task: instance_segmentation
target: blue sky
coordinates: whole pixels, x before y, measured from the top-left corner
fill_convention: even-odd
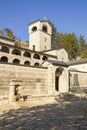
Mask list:
[[[86,40],[87,40],[87,0],[1,0],[0,3],[0,29],[9,28],[10,28],[18,38],[19,36],[21,40],[24,41],[28,40],[28,24],[38,19],[44,19],[44,17],[45,17],[51,21],[56,27],[58,32],[69,33],[75,32],[76,36],[83,35]]]

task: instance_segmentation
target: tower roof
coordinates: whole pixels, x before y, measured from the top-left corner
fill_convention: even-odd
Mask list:
[[[51,26],[48,20],[44,19],[42,20],[38,19],[28,24],[29,25],[33,24],[37,22],[42,22],[40,23],[45,22],[49,23],[50,27]]]

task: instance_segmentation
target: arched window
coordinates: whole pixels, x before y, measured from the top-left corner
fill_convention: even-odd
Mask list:
[[[18,64],[20,64],[20,60],[19,59],[15,59],[14,58],[13,63]]]
[[[24,64],[25,65],[30,65],[30,62],[29,61],[25,61]]]
[[[34,54],[33,58],[38,59],[40,59],[40,56],[38,54]]]
[[[42,28],[43,31],[47,33],[47,26],[45,24]]]
[[[8,58],[4,56],[2,57],[1,58],[1,62],[8,62]]]
[[[21,53],[18,49],[14,49],[12,53],[13,54],[17,55],[21,55]]]
[[[6,46],[2,46],[1,51],[2,52],[9,53],[9,48]]]
[[[39,66],[39,63],[37,62],[33,65],[35,66]]]
[[[31,54],[29,52],[25,52],[24,55],[26,57],[31,57]]]
[[[42,60],[44,60],[49,59],[45,56],[43,56]]]
[[[37,30],[37,27],[35,25],[32,29],[33,32]]]

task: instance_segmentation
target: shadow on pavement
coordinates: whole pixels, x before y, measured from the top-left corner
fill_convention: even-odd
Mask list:
[[[7,111],[0,115],[0,130],[87,130],[87,101],[85,100],[77,101],[73,101],[65,102],[66,96],[67,95],[63,95],[61,103],[56,99],[59,102],[52,104],[48,104],[39,106],[29,107],[28,103],[27,106],[21,106],[21,107],[16,109],[14,108],[11,109]]]

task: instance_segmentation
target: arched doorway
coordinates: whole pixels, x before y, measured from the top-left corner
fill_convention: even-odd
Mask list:
[[[60,77],[63,71],[63,68],[60,67],[56,69],[55,74],[55,90],[58,91],[59,91],[60,79]]]

